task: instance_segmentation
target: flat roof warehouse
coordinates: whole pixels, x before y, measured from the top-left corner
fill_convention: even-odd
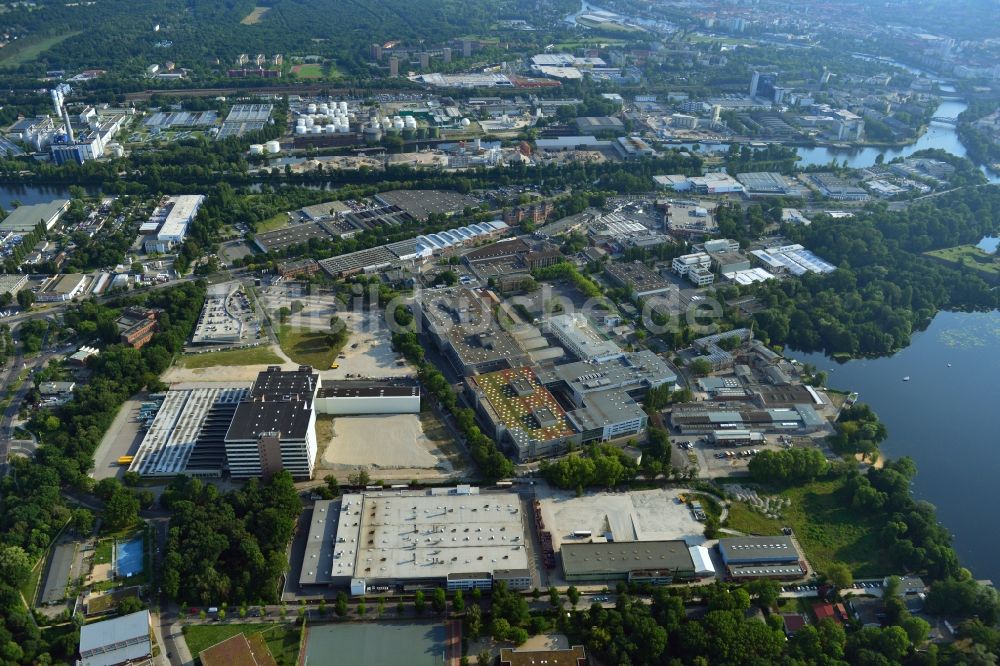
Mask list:
[[[470,574],[487,576],[510,569],[527,569],[528,563],[520,498],[513,492],[478,494],[478,488],[463,486],[451,490],[376,492],[343,495],[338,510],[336,501],[316,502],[300,578],[300,584],[336,584],[346,586],[354,579],[362,579],[369,584],[383,582],[388,584],[435,582]]]

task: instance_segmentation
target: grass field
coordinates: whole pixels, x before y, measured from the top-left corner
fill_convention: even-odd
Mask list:
[[[323,70],[322,65],[315,63],[306,63],[308,64],[297,65],[292,68],[292,72],[300,79],[319,79],[323,77]]]
[[[989,254],[973,245],[963,245],[955,247],[941,249],[927,252],[926,255],[949,263],[962,265],[982,273],[986,277],[995,279],[1000,277],[1000,255]]]
[[[298,657],[299,639],[299,628],[292,624],[216,624],[208,625],[185,626],[183,631],[187,645],[192,655],[195,656],[205,649],[239,633],[249,636],[260,633],[278,666],[294,666]]]
[[[19,41],[15,46],[9,45],[0,51],[0,64],[4,67],[16,67],[22,64],[33,61],[39,57],[45,51],[74,36],[79,35],[82,31],[73,32],[44,38],[36,40],[29,39],[23,42]]]
[[[341,347],[331,347],[327,341],[327,332],[312,330],[286,324],[280,326],[277,333],[280,345],[285,354],[294,362],[301,365],[308,365],[320,370],[328,369],[337,357]]]
[[[263,233],[284,228],[289,225],[289,216],[285,213],[279,213],[272,217],[258,223],[255,228],[255,233]]]
[[[260,346],[251,348],[228,351],[213,352],[184,356],[177,361],[179,366],[189,369],[197,369],[218,366],[236,366],[274,364],[280,364],[284,361],[267,346]]]
[[[791,527],[805,552],[806,557],[815,569],[823,572],[832,562],[841,561],[849,565],[856,576],[880,575],[891,569],[887,555],[879,542],[875,524],[864,515],[853,510],[836,493],[840,486],[841,481],[820,481],[803,486],[785,489],[778,494],[790,499],[791,503],[780,520],[769,519],[739,502],[732,503],[725,526],[742,532],[769,535],[780,534],[781,526]]]
[[[35,565],[26,581],[20,586],[20,591],[23,596],[25,601],[29,606],[33,606],[35,601],[40,583],[44,570],[44,566],[46,561],[46,557],[42,557]]]
[[[98,542],[93,559],[93,564],[106,564],[111,562],[112,552],[112,539],[104,539]]]
[[[258,24],[266,13],[270,11],[270,7],[256,7],[239,22],[243,25],[254,25]]]

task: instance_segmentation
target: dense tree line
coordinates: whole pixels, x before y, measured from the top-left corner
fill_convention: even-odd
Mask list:
[[[91,381],[76,388],[73,400],[54,410],[40,410],[29,424],[41,442],[33,461],[16,455],[11,458],[11,472],[0,481],[0,559],[10,556],[11,567],[0,566],[0,661],[6,664],[40,664],[71,656],[75,648],[74,633],[49,645],[23,606],[15,588],[25,581],[24,562],[34,565],[58,530],[72,520],[75,528],[88,532],[87,512],[70,512],[59,492],[67,484],[89,489],[92,482],[86,475],[93,465],[93,454],[123,401],[146,385],[158,384],[157,376],[166,369],[192,329],[204,299],[204,283],[187,283],[130,300],[165,309],[159,333],[140,351],[117,344],[117,328],[113,327],[115,310],[89,301],[67,311],[64,323],[84,333],[85,338],[108,345],[91,363]],[[152,499],[124,488],[111,489],[112,521],[122,527],[133,521],[137,502]]]
[[[830,465],[821,451],[815,447],[803,448],[795,448],[777,451],[769,450],[763,450],[751,459],[749,465],[749,472],[755,480],[767,482],[790,483],[798,483],[811,481],[826,474],[829,470]]]
[[[981,130],[975,125],[976,121],[995,112],[1000,106],[996,101],[978,100],[972,100],[965,111],[960,114],[958,118],[957,132],[962,143],[965,147],[969,158],[978,164],[991,164],[1000,162],[1000,145],[988,133]]]
[[[885,354],[908,345],[912,333],[926,325],[941,308],[996,308],[1000,302],[1000,294],[974,273],[939,264],[921,254],[929,250],[978,241],[982,236],[995,233],[1000,219],[1000,189],[993,187],[968,188],[915,203],[904,211],[892,211],[880,204],[857,214],[854,219],[836,220],[820,216],[810,226],[786,228],[786,234],[839,268],[826,276],[807,274],[796,280],[771,281],[745,291],[754,293],[761,308],[754,316],[759,331],[773,344],[784,344],[796,350],[851,354]]]
[[[278,599],[278,579],[287,567],[285,551],[293,533],[301,504],[291,476],[283,470],[267,481],[251,480],[242,488],[221,495],[216,487],[188,477],[179,477],[170,484],[161,498],[161,504],[172,512],[162,575],[164,590],[174,600],[200,604],[274,602]]]

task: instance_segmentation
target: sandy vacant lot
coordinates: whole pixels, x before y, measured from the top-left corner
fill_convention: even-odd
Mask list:
[[[251,382],[255,380],[260,372],[267,369],[268,364],[213,366],[202,368],[186,368],[175,364],[162,375],[161,380],[168,384],[176,384],[190,382],[214,382],[218,383],[243,382]],[[291,362],[278,345],[271,345],[267,347],[283,360],[282,367],[287,370],[293,370],[298,367],[295,363]]]
[[[321,372],[323,379],[342,379],[348,375],[375,378],[410,376],[415,374],[414,368],[407,363],[399,364],[400,356],[393,351],[391,345],[391,333],[379,319],[379,315],[365,312],[344,312],[339,315],[350,329],[351,333],[343,352],[344,358],[337,358],[340,368]]]
[[[542,500],[541,512],[546,526],[552,532],[555,549],[560,548],[562,543],[573,540],[572,533],[577,530],[591,530],[595,536],[611,531],[616,541],[685,539],[690,545],[702,544],[704,525],[694,519],[687,506],[677,502],[678,490],[649,490],[626,493],[601,493],[580,497],[568,492],[554,491],[549,498]]]
[[[449,473],[453,470],[445,453],[439,448],[440,442],[433,441],[424,434],[419,415],[411,414],[386,416],[358,416],[336,417],[333,422],[332,438],[322,451],[321,466],[333,469],[352,469],[362,466],[374,469],[438,469]]]

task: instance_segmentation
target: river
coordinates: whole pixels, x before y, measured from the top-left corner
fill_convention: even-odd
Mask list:
[[[956,156],[965,157],[967,152],[960,140],[955,125],[936,121],[932,121],[925,132],[913,143],[901,148],[887,148],[865,147],[860,148],[796,147],[800,166],[823,166],[835,161],[841,164],[846,161],[850,168],[863,168],[874,165],[878,155],[882,154],[886,163],[899,156],[906,157],[920,150],[931,149],[942,149]],[[967,104],[959,98],[945,98],[934,112],[935,117],[954,118],[967,109]],[[728,151],[729,145],[702,145],[701,151]],[[1000,175],[981,167],[990,182],[1000,183]],[[680,144],[689,147],[694,144]]]
[[[889,358],[852,360],[840,365],[821,354],[805,354],[789,351],[790,356],[828,371],[830,387],[860,392],[860,401],[870,404],[888,428],[889,437],[880,447],[887,457],[911,456],[917,464],[918,472],[913,489],[915,496],[936,505],[939,519],[954,535],[954,546],[963,565],[971,569],[977,578],[988,578],[1000,583],[1000,563],[994,555],[1000,548],[1000,534],[989,528],[992,521],[989,507],[998,502],[994,494],[1000,479],[1000,458],[995,447],[1000,445],[1000,422],[996,415],[1000,366],[1000,311],[982,313],[940,312],[925,331],[913,335],[911,345]]]

